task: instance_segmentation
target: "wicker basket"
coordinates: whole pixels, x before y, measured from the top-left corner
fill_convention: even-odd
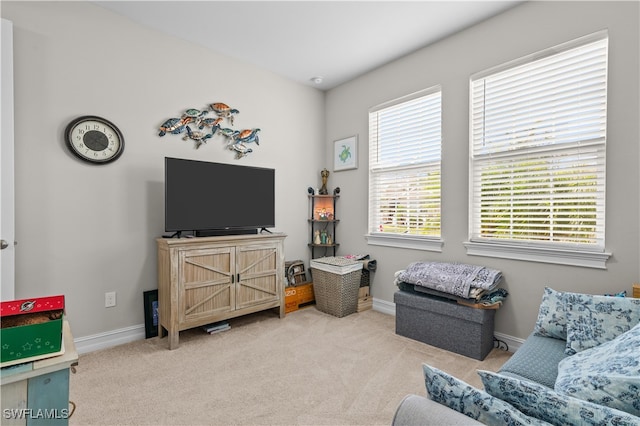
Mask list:
[[[361,280],[360,287],[363,287],[370,286],[370,271],[366,269],[363,269],[362,271],[362,275]]]
[[[357,312],[359,289],[361,281],[362,268],[355,270],[351,267],[349,272],[331,272],[318,268],[323,268],[322,264],[313,262],[312,271],[316,304],[316,308],[325,313],[338,317],[343,317]],[[318,259],[318,262],[331,262],[331,258]]]

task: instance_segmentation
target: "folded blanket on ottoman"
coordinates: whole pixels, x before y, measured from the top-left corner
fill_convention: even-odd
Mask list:
[[[492,290],[497,286],[502,277],[501,271],[492,269],[482,266],[458,263],[438,262],[414,262],[408,266],[408,268],[399,274],[398,279],[406,283],[423,286],[431,289],[451,294],[465,298],[469,298],[471,289],[476,288],[484,290]]]

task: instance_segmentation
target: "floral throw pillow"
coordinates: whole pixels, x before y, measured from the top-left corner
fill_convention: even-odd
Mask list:
[[[640,322],[640,298],[627,298],[580,294],[565,292],[564,296],[567,327],[567,346],[565,353],[569,355],[573,355],[579,352],[612,340],[619,335],[628,331]]]
[[[560,426],[591,425],[601,425],[636,426],[640,425],[640,418],[618,410],[560,394],[551,389],[539,384],[486,371],[479,370],[478,373],[482,380],[486,392],[509,403],[526,415]]]
[[[564,293],[545,286],[544,291],[538,312],[538,318],[535,326],[533,330],[537,336],[553,337],[564,340],[567,338],[567,321],[564,315]]]
[[[561,361],[558,366],[558,376],[555,386],[555,390],[560,393],[621,410],[640,417],[640,323],[629,331],[608,342],[576,354]]]
[[[427,392],[432,400],[470,417],[482,423],[490,425],[510,425],[514,426],[525,425],[548,425],[549,423],[527,416],[520,412],[511,405],[463,382],[436,368],[423,364]]]
[[[536,335],[555,338],[565,340],[567,336],[565,310],[564,293],[545,287],[536,323],[534,329]]]

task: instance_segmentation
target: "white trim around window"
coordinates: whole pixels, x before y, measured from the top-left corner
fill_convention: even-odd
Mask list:
[[[473,255],[518,260],[584,267],[600,269],[607,269],[606,263],[612,254],[608,252],[582,250],[578,249],[556,248],[544,247],[546,248],[514,244],[502,243],[468,241],[463,243],[466,249],[468,255]]]
[[[368,244],[433,251],[442,251],[441,226],[441,86],[434,87],[370,108],[369,116],[369,216],[367,240]]]
[[[437,252],[442,252],[444,242],[442,239],[434,238],[428,238],[405,236],[406,235],[400,236],[385,234],[367,234],[365,237],[369,245],[393,247],[410,249]]]
[[[608,35],[605,30],[475,74],[470,79],[470,186],[469,241],[464,243],[468,254],[606,269],[606,262],[612,254],[605,252],[605,216]]]

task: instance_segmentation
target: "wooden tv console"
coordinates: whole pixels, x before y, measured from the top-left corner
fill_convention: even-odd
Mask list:
[[[158,289],[159,337],[164,337],[168,333],[169,349],[178,348],[180,331],[268,309],[279,308],[279,315],[282,319],[285,314],[284,293],[283,289],[285,265],[283,242],[287,235],[281,233],[219,236],[214,237],[157,239],[158,251]]]

